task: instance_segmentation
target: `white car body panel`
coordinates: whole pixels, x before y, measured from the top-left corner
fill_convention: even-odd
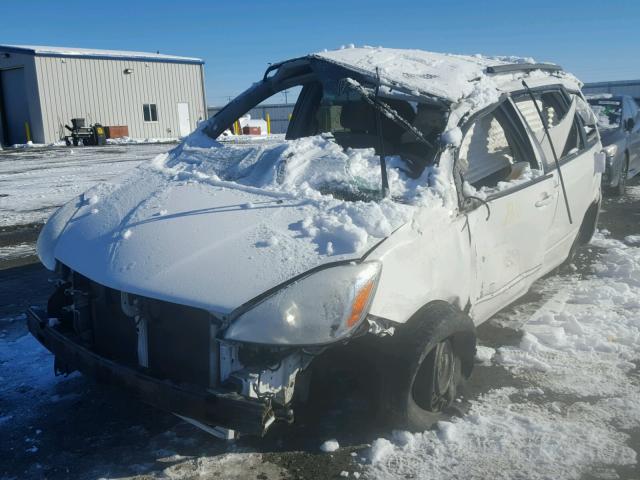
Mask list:
[[[71,210],[73,215],[69,221],[54,217],[47,223],[41,238],[48,239],[51,231],[61,231],[60,222],[67,225],[51,246],[39,241],[38,250],[42,259],[48,256],[46,250],[53,247],[53,256],[61,262],[94,281],[114,289],[134,294],[205,309],[217,313],[226,314],[258,295],[297,275],[322,264],[348,259],[347,255],[320,255],[309,242],[294,242],[274,248],[267,245],[271,231],[285,228],[300,220],[302,206],[300,201],[275,198],[245,191],[189,182],[168,182],[160,175],[144,171],[144,183],[134,174],[128,182],[95,203],[77,201],[78,207]],[[295,256],[296,262],[288,261]]]
[[[264,196],[245,188],[225,188],[188,181],[168,183],[161,175],[146,174],[144,186],[134,177],[101,200],[98,209],[87,199],[66,207],[46,225],[37,246],[40,257],[50,269],[56,259],[99,284],[134,294],[192,306],[226,315],[259,295],[315,267],[343,260],[355,260],[377,243],[373,238],[358,255],[321,255],[310,242],[295,241],[277,248],[262,248],[270,230],[284,229],[301,220],[301,201]],[[483,321],[527,291],[532,282],[565,260],[587,209],[599,200],[600,175],[595,172],[594,156],[600,149],[599,142],[562,166],[574,223],[569,226],[556,170],[529,185],[487,199],[490,217],[484,204],[466,213],[454,204],[445,214],[419,207],[412,219],[372,250],[366,259],[382,261],[383,268],[369,313],[399,323],[407,322],[416,311],[433,300],[445,300],[468,312],[476,324]],[[432,83],[430,93],[438,93],[451,102],[471,93],[465,85],[491,62],[475,60],[465,67],[465,84],[456,83],[449,97],[440,91],[447,83]],[[447,129],[457,129],[462,118],[486,106],[463,99],[452,105]],[[526,79],[530,86],[561,85],[576,90],[580,83],[569,75],[555,76],[533,74]],[[440,157],[440,167],[449,197],[456,198],[450,149]],[[497,79],[494,87],[504,94],[522,89],[521,78],[511,73]],[[370,68],[368,63],[353,65],[353,53],[319,54],[342,65]],[[446,61],[446,56],[435,58],[427,71]],[[113,233],[125,230],[124,236]]]

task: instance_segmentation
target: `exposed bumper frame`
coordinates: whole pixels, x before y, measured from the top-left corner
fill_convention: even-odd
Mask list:
[[[71,369],[75,369],[99,381],[115,385],[133,394],[141,400],[164,410],[195,419],[205,424],[224,427],[245,434],[262,436],[273,421],[274,413],[268,401],[246,398],[234,392],[216,391],[209,390],[193,385],[178,385],[169,381],[157,379],[135,369],[120,364],[98,355],[55,328],[48,326],[47,314],[31,307],[27,312],[28,327],[33,336],[57,357],[59,361]]]

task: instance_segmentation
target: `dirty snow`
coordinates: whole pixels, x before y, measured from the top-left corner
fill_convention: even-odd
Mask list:
[[[178,141],[174,138],[134,138],[125,136],[125,137],[114,138],[110,138],[106,140],[107,144],[112,145],[144,144],[167,143],[175,143]]]
[[[26,242],[16,244],[12,245],[0,246],[0,262],[5,261],[9,261],[30,256],[36,254],[35,244]]]
[[[637,464],[636,454],[627,444],[629,437],[624,430],[640,427],[640,383],[637,376],[637,364],[640,354],[640,248],[598,234],[592,243],[603,251],[600,261],[593,265],[593,273],[582,279],[576,275],[549,277],[537,287],[550,294],[550,299],[534,313],[499,317],[495,320],[510,328],[525,331],[519,346],[501,346],[494,355],[492,349],[480,347],[477,358],[484,362],[490,360],[510,370],[514,376],[537,387],[506,387],[493,390],[474,401],[468,415],[439,424],[436,430],[417,434],[401,433],[374,441],[370,451],[368,473],[372,478],[473,479],[489,478],[504,479],[514,478],[512,472],[522,472],[527,479],[559,478],[578,479],[588,474],[604,478],[617,478],[612,466]]]

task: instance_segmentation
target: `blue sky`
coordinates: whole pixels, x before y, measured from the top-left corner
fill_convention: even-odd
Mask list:
[[[259,78],[269,62],[348,44],[412,48],[458,53],[529,56],[558,63],[585,81],[640,79],[640,0],[528,1],[428,1],[372,0],[242,1],[172,2],[140,0],[97,2],[61,1],[14,1],[2,0],[0,44],[29,44],[146,51],[201,57],[206,61],[207,96],[210,105],[222,104]]]

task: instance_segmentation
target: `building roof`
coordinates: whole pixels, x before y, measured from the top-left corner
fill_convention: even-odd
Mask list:
[[[66,47],[40,46],[18,45],[0,45],[1,52],[28,54],[42,56],[84,58],[129,60],[162,62],[171,63],[181,63],[204,64],[203,60],[198,58],[169,55],[155,53],[126,51],[108,50],[93,49]]]

